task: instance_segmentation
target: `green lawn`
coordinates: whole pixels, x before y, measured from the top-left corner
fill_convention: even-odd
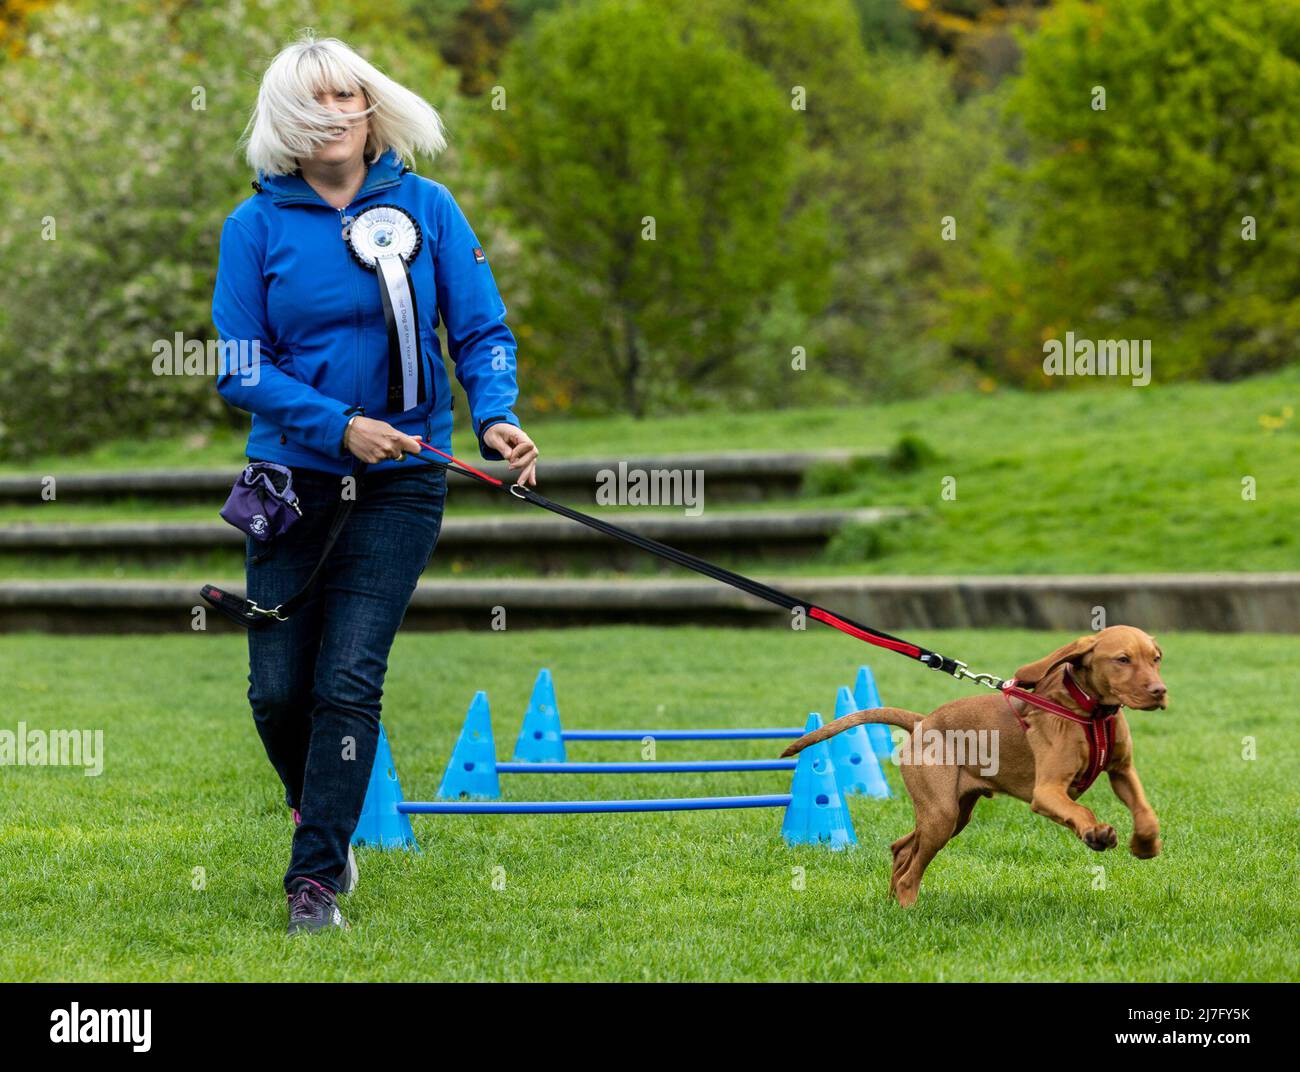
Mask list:
[[[343,902],[351,932],[287,941],[280,883],[292,827],[242,699],[246,664],[242,636],[6,637],[0,647],[5,702],[0,727],[103,729],[107,764],[99,778],[60,768],[5,768],[0,776],[0,978],[9,980],[374,979],[908,979],[1295,980],[1300,919],[1294,894],[1300,807],[1293,691],[1279,668],[1296,665],[1295,637],[1162,634],[1171,709],[1130,715],[1140,773],[1163,823],[1164,855],[1142,862],[1118,850],[1100,856],[1014,800],[981,802],[971,826],[931,865],[916,909],[902,912],[887,899],[888,843],[911,827],[906,798],[851,803],[861,847],[845,854],[782,845],[777,810],[620,816],[415,818],[422,854],[362,852],[360,888]],[[501,756],[508,755],[536,668],[552,667],[564,721],[572,727],[792,724],[812,709],[831,714],[835,688],[871,657],[885,702],[925,710],[964,690],[951,681],[822,629],[805,632],[633,628],[399,636],[392,658],[385,717],[408,800],[431,796],[473,690],[490,690]],[[514,799],[784,792],[788,778],[781,775],[506,776],[506,794]],[[914,639],[1003,673],[1068,639],[1060,634],[983,632],[921,634]],[[779,749],[762,743],[660,744],[659,757],[764,756]],[[1132,822],[1103,779],[1084,800],[1127,839]],[[574,758],[634,758],[636,745],[574,745]],[[1246,736],[1254,738],[1258,759],[1240,758]],[[793,889],[796,868],[806,869],[806,889]],[[1105,866],[1105,890],[1093,888],[1097,866]]]
[[[1140,388],[1104,382],[1072,390],[1031,393],[1002,388],[986,393],[957,393],[869,405],[749,412],[715,411],[639,420],[628,417],[536,419],[526,425],[546,457],[609,457],[695,451],[853,449],[890,447],[901,433],[916,433],[958,458],[969,445],[1001,443],[1010,457],[1027,448],[1050,451],[1066,463],[1082,448],[1104,448],[1104,464],[1120,463],[1154,440],[1202,448],[1235,450],[1243,462],[1257,460],[1286,443],[1294,453],[1300,440],[1300,365],[1282,371],[1229,384],[1200,383],[1156,384]],[[100,444],[89,450],[0,464],[0,474],[141,468],[238,466],[243,459],[244,434],[225,429],[169,439],[126,438]],[[455,452],[473,463],[479,454],[463,424],[464,406],[459,407]],[[1157,461],[1169,460],[1163,449]]]
[[[637,422],[627,418],[540,421],[529,426],[546,457],[593,455],[612,457],[694,450],[793,449],[896,449],[901,440],[929,448],[902,464],[874,463],[816,473],[792,507],[907,506],[916,514],[878,530],[845,532],[822,559],[807,565],[808,573],[956,574],[1256,570],[1292,570],[1300,559],[1296,517],[1300,515],[1300,367],[1234,384],[1192,384],[1138,388],[1107,385],[1081,390],[1031,394],[1003,390],[848,408],[736,414],[710,413]],[[21,467],[24,472],[56,472],[85,467],[240,464],[242,439],[226,433],[197,446],[190,441],[108,444],[86,455],[49,458]],[[128,507],[84,507],[63,503],[2,508],[0,522],[104,519],[165,514]],[[0,576],[49,576],[46,566],[0,562]],[[66,576],[112,576],[112,568],[65,563]],[[185,506],[176,517],[216,516],[219,501],[205,511]],[[477,455],[463,435],[456,448],[468,459]],[[1254,498],[1243,498],[1243,480],[1253,480]]]

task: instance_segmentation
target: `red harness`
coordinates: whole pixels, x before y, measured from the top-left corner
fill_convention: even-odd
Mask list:
[[[1012,697],[1085,727],[1089,748],[1088,768],[1071,784],[1080,795],[1092,785],[1104,767],[1113,750],[1115,717],[1119,708],[1100,704],[1080,687],[1067,668],[1065,673],[1064,684],[1071,697],[1088,716],[1081,716],[1063,706],[1015,686],[1014,682],[1004,684],[1001,690],[1011,711],[1023,729],[1028,729],[1028,725],[1010,702]]]

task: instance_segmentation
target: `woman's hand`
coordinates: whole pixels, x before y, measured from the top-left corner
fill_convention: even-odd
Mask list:
[[[538,449],[529,436],[521,429],[505,422],[500,422],[490,426],[483,434],[483,441],[489,447],[498,451],[507,462],[511,470],[522,470],[515,483],[536,486],[536,466],[538,458]]]
[[[422,449],[415,438],[399,431],[384,421],[358,416],[351,421],[344,436],[344,447],[367,465],[390,459],[400,459],[404,453],[419,454]]]

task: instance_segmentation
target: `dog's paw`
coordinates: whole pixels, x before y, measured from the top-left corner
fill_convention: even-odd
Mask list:
[[[1115,847],[1118,843],[1117,833],[1112,826],[1104,824],[1086,830],[1083,835],[1084,842],[1095,851],[1102,851]]]
[[[1158,856],[1162,848],[1162,844],[1159,836],[1147,837],[1141,837],[1135,833],[1132,837],[1130,843],[1130,852],[1139,859],[1149,859]]]

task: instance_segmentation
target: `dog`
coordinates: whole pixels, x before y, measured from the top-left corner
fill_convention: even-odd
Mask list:
[[[1140,859],[1154,858],[1161,850],[1158,817],[1147,800],[1133,763],[1131,736],[1121,707],[1148,711],[1168,708],[1168,691],[1160,676],[1161,648],[1149,634],[1130,626],[1113,626],[1074,641],[1016,671],[1013,684],[999,694],[966,697],[942,705],[927,716],[895,707],[853,712],[799,738],[782,753],[787,758],[818,742],[863,723],[896,725],[912,735],[902,747],[901,772],[915,810],[915,830],[892,843],[893,867],[889,890],[901,907],[914,905],[925,869],[938,852],[966,826],[979,799],[999,792],[1029,803],[1032,810],[1072,830],[1090,848],[1100,852],[1118,845],[1115,829],[1075,800],[1101,771],[1106,770],[1114,793],[1132,813],[1134,827],[1129,850]],[[997,735],[999,762],[993,774],[975,762],[925,762],[922,730],[967,735],[976,730]]]

